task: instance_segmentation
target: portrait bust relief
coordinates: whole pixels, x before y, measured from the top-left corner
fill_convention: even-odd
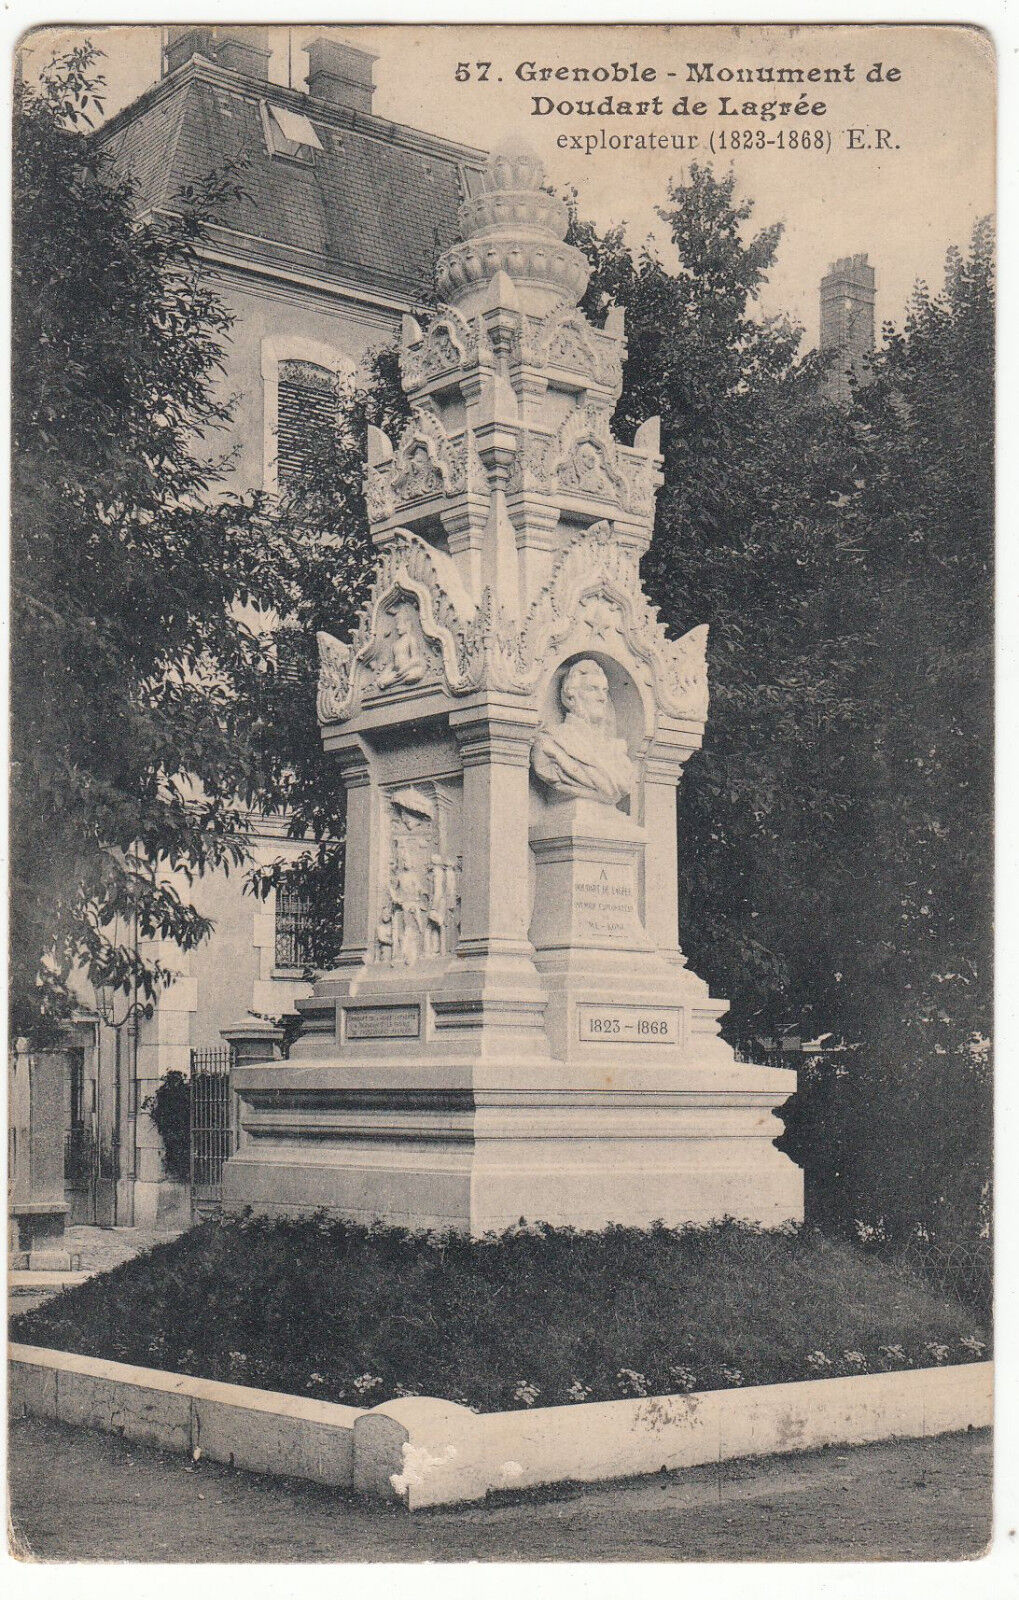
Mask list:
[[[574,662],[563,679],[559,695],[564,714],[563,722],[546,724],[532,746],[531,758],[534,774],[560,798],[588,798],[614,807],[630,793],[636,775],[624,740],[616,736],[615,715],[605,671],[595,659],[588,657]]]

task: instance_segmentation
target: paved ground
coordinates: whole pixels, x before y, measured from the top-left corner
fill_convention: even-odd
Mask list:
[[[89,1273],[107,1271],[138,1254],[176,1238],[183,1229],[176,1229],[170,1232],[141,1228],[105,1228],[84,1225],[66,1228],[62,1245],[69,1253],[81,1255],[81,1269]]]
[[[133,1446],[119,1439],[34,1419],[14,1422],[10,1436],[12,1528],[17,1550],[25,1559],[183,1561],[746,1560],[950,1559],[978,1555],[990,1537],[991,1440],[989,1432],[745,1462],[602,1486],[502,1497],[499,1502],[461,1510],[416,1513],[367,1506],[352,1496],[289,1481],[266,1479]]]
[[[141,1253],[177,1237],[182,1228],[170,1232],[139,1228],[103,1228],[87,1225],[66,1228],[59,1249],[73,1257],[80,1257],[80,1270],[87,1276],[110,1270]],[[74,1278],[58,1273],[52,1274],[52,1287],[40,1288],[36,1285],[40,1274],[31,1274],[31,1287],[23,1287],[29,1280],[24,1273],[14,1272],[9,1277],[9,1312],[13,1314],[32,1310],[57,1293],[67,1282],[79,1281],[77,1273]]]

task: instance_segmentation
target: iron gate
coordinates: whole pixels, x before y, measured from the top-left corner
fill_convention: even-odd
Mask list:
[[[230,1088],[230,1074],[234,1053],[230,1046],[191,1050],[190,1091],[190,1180],[192,1216],[197,1217],[217,1211],[222,1204],[222,1166],[236,1148],[236,1127]]]

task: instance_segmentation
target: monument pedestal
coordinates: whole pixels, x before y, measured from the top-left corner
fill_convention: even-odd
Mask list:
[[[688,967],[678,941],[677,788],[685,761],[700,747],[707,712],[706,627],[671,642],[640,587],[639,561],[650,540],[661,464],[655,418],[625,447],[611,435],[625,345],[620,311],[597,330],[576,309],[589,275],[584,256],[563,242],[567,217],[530,154],[505,150],[492,157],[486,190],[462,206],[465,243],[448,250],[436,269],[447,298],[426,332],[405,318],[401,362],[413,417],[396,443],[370,428],[365,492],[378,559],[375,585],[350,643],[320,634],[319,722],[347,792],[345,937],[339,964],[300,1005],[302,1030],[286,1062],[242,1062],[231,1077],[239,1102],[239,1147],[224,1169],[224,1206],[290,1214],[318,1208],[359,1220],[484,1233],[527,1220],[575,1226],[703,1222],[726,1214],[770,1224],[802,1216],[801,1173],[775,1146],[775,1111],[795,1089],[795,1073],[738,1064],[718,1028],[726,1007]]]
[[[233,1081],[243,1105],[242,1146],[224,1171],[224,1207],[294,1215],[318,1208],[368,1224],[376,1220],[415,1229],[454,1229],[478,1235],[511,1227],[521,1219],[597,1229],[611,1222],[644,1227],[659,1219],[672,1226],[730,1216],[774,1226],[802,1215],[801,1173],[772,1143],[781,1128],[773,1113],[795,1088],[795,1073],[738,1064],[725,1071],[633,1064],[609,1049],[598,1062],[544,1071],[503,1062],[385,1062],[355,1056],[341,1066],[323,1060],[238,1068]]]

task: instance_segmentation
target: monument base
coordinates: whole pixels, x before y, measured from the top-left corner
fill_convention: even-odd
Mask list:
[[[434,1063],[400,1071],[398,1085],[377,1060],[277,1062],[237,1068],[233,1082],[240,1099],[242,1145],[224,1169],[224,1210],[295,1216],[318,1209],[351,1220],[481,1235],[527,1221],[597,1230],[611,1223],[646,1227],[659,1220],[673,1227],[731,1217],[768,1226],[802,1218],[802,1173],[773,1143],[781,1128],[773,1113],[795,1089],[795,1073],[734,1063],[728,1068],[685,1069],[678,1089],[675,1069],[623,1065],[613,1058],[592,1066],[538,1070],[534,1063],[476,1062],[438,1072]]]

